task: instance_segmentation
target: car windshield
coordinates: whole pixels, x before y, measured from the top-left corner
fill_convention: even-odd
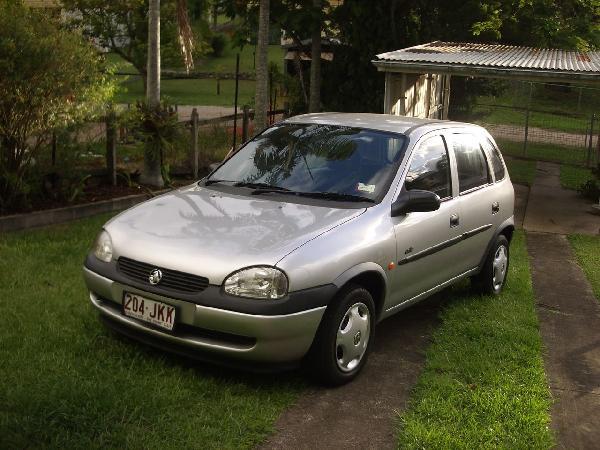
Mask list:
[[[379,201],[387,191],[404,152],[406,137],[400,134],[351,127],[320,124],[304,124],[284,123],[270,128],[249,142],[213,173],[206,183],[230,182],[238,185],[287,194],[298,193],[332,199],[364,199],[368,201]]]

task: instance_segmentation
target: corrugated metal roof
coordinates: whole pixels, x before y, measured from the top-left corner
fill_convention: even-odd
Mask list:
[[[377,55],[374,63],[382,62],[410,64],[415,63],[427,63],[445,65],[462,65],[495,68],[533,70],[540,70],[556,72],[573,72],[600,73],[600,51],[584,52],[514,46],[497,44],[461,43],[437,41]]]

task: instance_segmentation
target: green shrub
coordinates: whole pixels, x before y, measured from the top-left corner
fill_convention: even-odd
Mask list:
[[[213,35],[210,40],[211,52],[212,56],[217,57],[222,56],[224,50],[227,43],[226,37],[223,34],[219,33]]]

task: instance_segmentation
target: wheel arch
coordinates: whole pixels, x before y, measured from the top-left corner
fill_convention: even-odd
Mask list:
[[[379,264],[366,262],[368,263],[362,263],[349,269],[343,273],[334,280],[334,284],[338,287],[338,293],[346,286],[350,284],[357,284],[368,290],[372,297],[375,305],[377,320],[381,315],[387,294],[387,277],[385,272]]]
[[[497,229],[492,238],[489,242],[487,246],[484,254],[479,264],[477,274],[481,271],[484,265],[490,251],[495,242],[499,235],[504,235],[510,244],[515,230],[514,221],[513,216],[503,222]]]

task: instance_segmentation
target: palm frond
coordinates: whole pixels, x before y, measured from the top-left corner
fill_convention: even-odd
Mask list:
[[[187,0],[177,0],[176,5],[177,5],[176,10],[178,30],[178,36],[185,67],[187,72],[194,66],[193,56],[194,40],[193,32],[189,21]]]

